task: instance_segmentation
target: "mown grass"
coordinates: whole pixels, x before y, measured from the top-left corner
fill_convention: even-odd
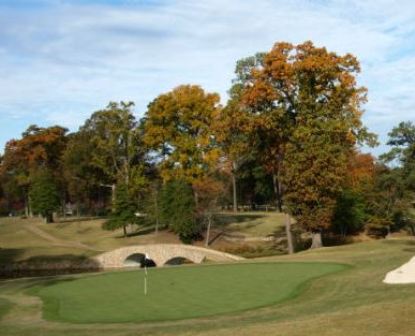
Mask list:
[[[299,287],[309,280],[326,274],[342,270],[346,267],[338,264],[316,263],[257,263],[251,264],[218,265],[154,269],[148,270],[148,293],[144,296],[144,271],[113,273],[58,282],[30,290],[31,293],[40,297],[44,303],[44,315],[47,319],[79,323],[93,323],[159,321],[184,319],[235,312],[273,304],[289,298],[299,292]]]
[[[176,335],[195,335],[218,336],[239,335],[330,336],[348,335],[353,336],[387,336],[391,335],[412,336],[415,329],[415,285],[390,286],[381,282],[385,274],[410,259],[415,253],[415,242],[411,240],[390,240],[368,242],[304,252],[291,256],[263,258],[257,262],[321,262],[350,264],[350,268],[344,271],[327,275],[311,281],[299,295],[281,303],[238,312],[175,321],[130,323],[81,324],[65,322],[48,322],[41,318],[42,304],[40,299],[27,295],[24,291],[33,286],[41,286],[52,279],[28,279],[0,282],[0,295],[14,304],[0,323],[0,335],[44,336],[77,335],[83,336]],[[284,284],[275,280],[267,291],[269,295]],[[236,301],[243,300],[243,295],[232,297]],[[107,287],[109,293],[114,289],[110,282]],[[175,301],[181,311],[181,298]],[[229,282],[237,281],[239,277],[232,277]],[[163,270],[159,272],[167,274],[171,270]],[[56,281],[68,277],[55,277]]]

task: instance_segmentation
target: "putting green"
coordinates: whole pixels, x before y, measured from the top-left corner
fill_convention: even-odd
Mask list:
[[[250,264],[214,265],[188,267],[154,268],[148,270],[148,294],[144,297],[144,270],[109,273],[47,283],[43,286],[30,289],[30,293],[39,296],[43,302],[43,310],[45,319],[81,323],[88,323],[158,321],[199,317],[234,312],[274,304],[291,297],[297,294],[302,284],[313,278],[344,269],[344,265],[325,263],[254,263]]]

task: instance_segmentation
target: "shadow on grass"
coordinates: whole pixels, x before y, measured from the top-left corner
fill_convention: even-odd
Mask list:
[[[10,263],[15,261],[16,260],[24,253],[25,249],[8,248],[2,249],[4,248],[0,248],[0,265]]]
[[[242,223],[255,220],[266,217],[265,215],[253,214],[224,214],[223,213],[215,215],[215,225],[221,227],[219,226],[225,227],[233,223]]]
[[[133,237],[146,235],[154,232],[155,230],[155,228],[151,226],[152,227],[142,227],[137,229],[136,231],[128,233],[127,236],[128,237]],[[123,238],[123,236],[120,236],[116,238]],[[159,230],[164,230],[164,228],[163,228]]]
[[[108,217],[102,216],[92,216],[90,217],[72,217],[60,218],[55,222],[56,224],[63,223],[69,223],[78,222],[96,220],[101,219],[105,219]]]

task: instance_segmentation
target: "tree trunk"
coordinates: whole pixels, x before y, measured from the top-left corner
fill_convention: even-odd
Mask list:
[[[197,192],[195,190],[194,192],[194,197],[195,207],[197,208],[199,204],[199,196]]]
[[[28,196],[28,217],[33,218],[32,203],[31,198],[32,197]]]
[[[208,218],[208,223],[206,237],[205,246],[208,247],[209,245],[210,234],[211,224],[211,216],[209,213]]]
[[[415,236],[415,225],[414,224],[410,224],[412,225],[409,225],[411,232],[412,236]]]
[[[53,217],[53,213],[47,213],[45,216],[45,222],[48,223],[53,223],[54,221]]]
[[[389,224],[387,227],[387,234],[385,238],[387,239],[391,238],[391,228]]]
[[[126,226],[124,223],[123,228],[123,236],[126,237],[127,237],[127,233]]]
[[[321,248],[323,246],[322,239],[322,235],[321,231],[314,231],[316,232],[312,232],[312,244],[310,248],[311,249]]]
[[[66,216],[66,198],[64,195],[61,200],[62,214],[62,215],[65,220]]]
[[[114,182],[111,186],[111,203],[112,201],[111,208],[112,212],[115,212],[116,193],[116,185]]]
[[[27,217],[29,217],[29,203],[26,199],[25,204],[25,217],[29,218]]]
[[[159,228],[159,214],[158,207],[157,194],[156,194],[154,199],[155,203],[154,206],[155,204],[155,218],[156,216],[155,234],[158,234]]]
[[[288,254],[293,254],[294,252],[294,247],[292,234],[291,229],[291,219],[289,214],[286,214],[286,222],[285,226],[287,241],[287,246]]]
[[[237,213],[238,209],[237,200],[237,185],[236,178],[234,170],[233,169],[231,176],[232,174],[232,182],[233,200],[233,212],[236,213]]]
[[[274,191],[276,199],[276,207],[277,211],[282,212],[282,203],[281,186],[279,177],[275,174],[274,173],[272,177],[273,179],[273,183]]]

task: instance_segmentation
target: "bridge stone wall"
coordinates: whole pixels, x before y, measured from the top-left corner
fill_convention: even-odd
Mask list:
[[[185,258],[195,263],[200,263],[204,260],[207,259],[220,262],[227,261],[235,261],[244,259],[244,258],[230,254],[214,250],[189,245],[171,244],[154,244],[150,245],[141,245],[124,247],[98,255],[94,258],[102,268],[118,268],[127,266],[124,263],[128,257],[134,254],[147,254],[149,258],[155,262],[156,266],[163,266],[171,259],[179,257]]]

